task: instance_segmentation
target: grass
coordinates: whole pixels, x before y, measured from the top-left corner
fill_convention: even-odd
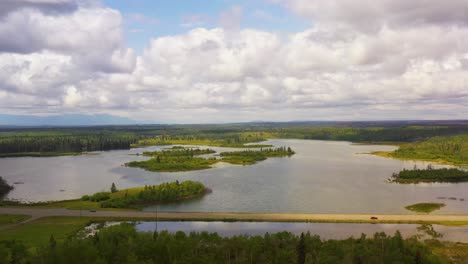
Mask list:
[[[26,220],[30,218],[30,216],[28,215],[0,215],[0,226],[15,224]]]
[[[46,217],[14,227],[14,228],[3,230],[0,233],[0,240],[19,240],[24,242],[29,247],[34,248],[47,243],[52,234],[57,241],[63,241],[68,237],[77,233],[81,229],[83,228],[90,222],[91,218],[67,217]]]
[[[441,203],[420,203],[411,205],[405,207],[407,210],[416,212],[421,213],[430,213],[436,210],[438,210],[445,206],[445,204]]]
[[[115,209],[105,208],[101,208],[99,202],[85,201],[78,199],[72,200],[55,201],[47,202],[43,202],[27,204],[23,203],[9,201],[1,203],[0,206],[16,208],[29,208],[48,209],[61,208],[73,210],[95,210],[99,209],[101,211],[105,211],[103,210],[110,211],[136,211],[136,208],[121,208]]]

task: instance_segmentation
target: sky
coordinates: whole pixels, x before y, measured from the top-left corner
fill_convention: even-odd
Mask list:
[[[468,0],[328,0],[171,0],[1,0],[0,6],[0,114],[22,115],[103,114],[119,116],[149,123],[215,123],[260,121],[344,120],[468,119]]]

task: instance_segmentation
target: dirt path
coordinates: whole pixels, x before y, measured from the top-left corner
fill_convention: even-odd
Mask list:
[[[376,222],[399,223],[407,223],[426,222],[430,223],[447,222],[466,222],[468,225],[468,215],[430,215],[426,214],[406,215],[389,215],[351,214],[315,214],[293,213],[205,213],[201,212],[195,213],[158,212],[157,216],[158,220],[203,220],[236,221],[258,221],[275,222],[286,221],[309,222]],[[100,211],[92,212],[87,210],[47,209],[21,208],[0,208],[0,214],[10,214],[29,215],[33,217],[13,226],[36,220],[43,217],[58,216],[108,217],[125,218],[138,218],[152,220],[156,219],[156,212],[124,211]],[[370,220],[374,215],[379,220]],[[12,225],[2,227],[11,229]]]

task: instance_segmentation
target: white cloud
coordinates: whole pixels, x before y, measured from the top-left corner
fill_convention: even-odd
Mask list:
[[[335,1],[327,2],[292,0],[282,3],[317,22],[313,28],[285,36],[274,33],[250,29],[239,29],[242,10],[236,7],[221,15],[222,26],[213,29],[197,28],[182,34],[158,37],[151,40],[141,55],[126,47],[122,32],[122,16],[118,11],[100,6],[78,6],[76,10],[59,15],[47,13],[36,8],[17,8],[5,14],[0,26],[0,105],[3,111],[18,111],[23,113],[78,112],[104,111],[110,113],[126,113],[145,120],[176,122],[274,120],[323,119],[445,118],[466,118],[468,95],[468,28],[461,14],[467,10],[463,1],[448,1],[443,8],[436,9],[439,5],[428,0],[426,6],[400,1],[383,1],[378,5],[362,0],[352,2],[357,6],[352,8],[350,1]],[[194,120],[193,116],[201,116],[205,120]],[[13,34],[22,30],[25,34]]]
[[[380,30],[382,26],[386,25],[391,27],[398,26],[404,27],[418,25],[429,24],[464,25],[468,24],[468,2],[465,0],[450,0],[446,1],[432,0],[416,0],[412,1],[402,0],[331,0],[327,1],[315,0],[269,0],[273,2],[281,3],[301,15],[311,19],[314,23],[330,25],[329,24],[350,27],[364,31]]]

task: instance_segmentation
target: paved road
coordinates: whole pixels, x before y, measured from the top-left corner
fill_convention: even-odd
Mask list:
[[[158,212],[158,219],[163,220],[221,220],[225,219],[243,221],[270,221],[268,222],[283,221],[324,222],[364,222],[369,221],[372,216],[378,217],[379,222],[397,222],[408,223],[421,221],[428,222],[443,222],[447,221],[456,222],[468,222],[468,215],[429,215],[425,214],[415,215],[380,215],[358,214],[314,214],[292,213],[205,213],[201,212],[197,213],[184,213]],[[126,211],[99,211],[93,212],[86,210],[48,209],[22,208],[2,208],[0,210],[0,214],[10,214],[31,215],[31,218],[21,223],[29,222],[40,218],[54,216],[65,216],[104,217],[133,218],[146,218],[149,220],[155,219],[156,215],[154,212]]]

